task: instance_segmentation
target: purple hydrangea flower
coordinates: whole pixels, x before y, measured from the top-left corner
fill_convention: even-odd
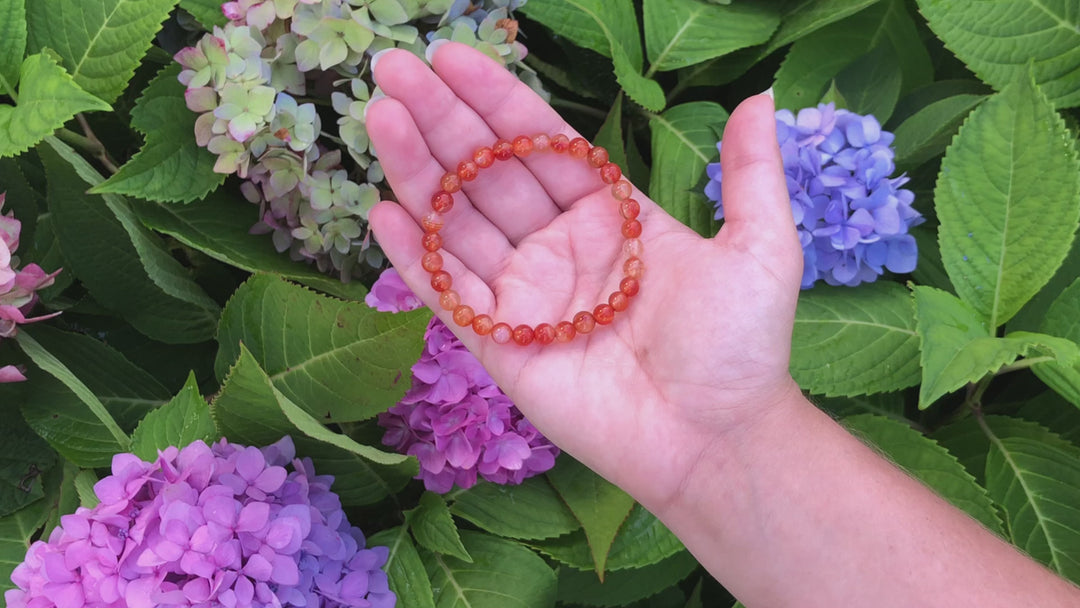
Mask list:
[[[551,469],[559,450],[531,424],[495,383],[479,361],[439,318],[433,318],[425,334],[425,348],[419,360],[412,368],[412,387],[401,401],[378,417],[378,422],[386,431],[382,441],[401,453],[416,456],[421,464],[419,476],[428,490],[441,493],[449,492],[456,483],[461,489],[473,486],[479,476],[497,484],[520,484],[523,480]],[[421,305],[392,268],[382,273],[366,299],[367,304],[382,311],[397,312],[415,309]]]
[[[909,190],[900,188],[909,181],[906,176],[890,177],[894,170],[893,134],[882,130],[875,117],[859,115],[843,109],[836,110],[833,104],[822,104],[815,108],[804,108],[796,115],[787,109],[776,112],[777,132],[793,214],[804,255],[803,289],[811,287],[820,279],[831,285],[855,286],[863,282],[872,282],[885,271],[904,273],[914,270],[917,260],[917,245],[908,229],[923,222],[923,216],[911,206],[915,195]],[[704,193],[715,203],[717,220],[723,217],[721,189],[722,175],[720,162],[707,165],[708,182]]]
[[[92,509],[82,508],[62,518],[46,541],[36,541],[11,577],[17,588],[5,592],[7,608],[200,608],[323,607],[392,608],[397,601],[381,568],[389,557],[387,547],[366,548],[363,533],[348,523],[336,494],[330,491],[332,477],[315,475],[310,459],[298,460],[290,437],[260,450],[222,441],[210,446],[199,440],[180,450],[170,446],[151,464],[131,454],[118,454],[112,460],[112,473],[93,487],[101,503]]]

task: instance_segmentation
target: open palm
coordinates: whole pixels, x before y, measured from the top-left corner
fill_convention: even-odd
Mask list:
[[[638,190],[645,270],[640,292],[614,322],[563,345],[501,345],[456,326],[439,304],[421,264],[420,218],[427,213],[441,176],[478,148],[503,138],[540,133],[578,135],[542,99],[493,61],[464,45],[446,44],[433,57],[434,72],[407,51],[391,51],[380,57],[374,76],[388,98],[371,103],[366,119],[373,146],[401,204],[380,203],[369,216],[380,243],[409,286],[451,326],[528,418],[554,442],[649,505],[665,502],[710,443],[728,438],[796,387],[787,372],[792,322],[802,263],[775,141],[772,102],[765,95],[750,99],[733,114],[724,138],[726,224],[717,237],[706,240],[679,223]],[[623,242],[617,205],[594,169],[565,155],[537,154],[497,163],[459,193],[442,232],[445,265],[463,302],[509,325],[555,323],[606,300],[623,276]]]

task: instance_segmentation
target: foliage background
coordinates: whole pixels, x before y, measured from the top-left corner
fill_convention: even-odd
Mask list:
[[[42,301],[63,315],[0,344],[0,362],[28,365],[30,381],[0,386],[0,590],[30,543],[78,505],[93,505],[92,485],[119,450],[151,457],[161,446],[226,435],[233,441],[263,445],[289,433],[322,473],[331,473],[355,523],[393,551],[388,570],[402,606],[725,606],[733,601],[658,521],[618,490],[564,455],[554,470],[514,488],[486,484],[440,497],[415,483],[416,461],[383,451],[372,417],[398,400],[421,345],[427,313],[379,314],[361,302],[373,275],[347,284],[276,254],[267,239],[247,234],[253,213],[231,180],[199,200],[177,204],[169,179],[216,188],[213,159],[194,145],[180,84],[155,74],[172,72],[170,54],[192,34],[178,26],[188,12],[207,25],[216,19],[215,0],[0,0],[0,189],[24,227],[21,260],[64,270]],[[931,220],[916,229],[921,261],[913,274],[851,289],[816,287],[800,295],[791,372],[809,394],[856,433],[978,520],[1066,578],[1080,582],[1080,249],[1074,238],[1080,213],[1077,125],[1080,102],[1080,7],[1070,0],[531,0],[516,13],[530,53],[525,63],[539,73],[556,106],[578,130],[609,150],[635,183],[676,217],[706,236],[719,228],[701,188],[729,110],[747,96],[773,86],[779,107],[797,109],[826,101],[877,117],[896,136],[897,166],[911,176],[918,209]],[[112,178],[103,158],[127,162]]]

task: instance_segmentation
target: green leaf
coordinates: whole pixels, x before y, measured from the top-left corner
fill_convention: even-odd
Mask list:
[[[651,148],[653,161],[648,195],[674,217],[704,236],[710,237],[716,233],[718,227],[713,206],[698,187],[708,163],[718,161],[717,143],[721,137],[728,115],[725,109],[714,102],[689,102],[669,109],[662,114],[652,116],[649,123],[652,136]]]
[[[398,606],[413,608],[435,608],[434,593],[431,587],[431,583],[419,554],[412,542],[406,526],[399,526],[378,533],[368,538],[368,546],[388,546],[389,556],[383,569],[388,575],[390,589],[396,594]]]
[[[428,311],[393,314],[380,313],[362,303],[345,302],[320,295],[271,275],[255,275],[238,289],[225,307],[219,329],[218,339],[221,347],[215,364],[219,379],[238,355],[241,343],[251,352],[270,376],[276,388],[311,414],[325,421],[354,421],[373,417],[400,399],[409,386],[409,369],[416,361],[423,346],[423,333],[430,316]],[[285,326],[296,327],[295,331],[280,331]]]
[[[25,0],[0,0],[0,91],[8,95],[14,92],[19,80],[19,73],[25,50],[27,34],[26,27]]]
[[[619,0],[534,0],[521,8],[524,14],[579,45],[596,51],[612,59],[616,78],[629,97],[648,110],[659,111],[666,105],[664,94],[658,83],[641,75],[642,59],[637,20],[632,4]]]
[[[814,398],[815,404],[835,418],[841,418],[863,414],[870,414],[891,419],[900,422],[907,423],[908,421],[905,415],[905,394],[901,392],[871,394],[846,397],[832,398]]]
[[[864,9],[878,2],[880,0],[786,0],[782,5],[781,24],[759,57],[763,57],[832,23],[839,21]]]
[[[42,475],[56,463],[56,455],[49,445],[30,429],[16,411],[7,411],[4,426],[4,440],[0,447],[0,518],[9,515],[44,497],[44,490],[42,486]]]
[[[1045,315],[1041,328],[1041,332],[1080,343],[1080,279],[1077,279],[1057,297]],[[1080,408],[1080,364],[1065,365],[1052,361],[1034,365],[1032,371],[1049,386],[1073,404]]]
[[[215,26],[224,26],[228,21],[221,8],[222,0],[179,0],[179,7],[185,10],[193,16],[208,30]]]
[[[1080,458],[1074,453],[1060,450],[1051,445],[1025,438],[1007,438],[993,441],[986,465],[987,489],[996,502],[1005,510],[1010,538],[1024,552],[1075,583],[1080,581]]]
[[[179,0],[80,0],[77,4],[66,0],[36,0],[27,3],[27,19],[29,30],[29,46],[34,53],[47,47],[56,51],[63,58],[65,66],[79,86],[107,102],[112,102],[123,92],[162,24]]]
[[[77,276],[99,303],[115,312],[147,336],[166,343],[196,343],[205,341],[213,336],[220,310],[217,305],[190,277],[188,271],[177,262],[159,238],[138,222],[126,200],[116,194],[94,195],[85,193],[87,184],[96,185],[101,179],[86,162],[63,143],[50,138],[49,145],[37,148],[48,177],[48,197],[55,230],[72,273]]]
[[[146,415],[133,433],[132,442],[132,453],[151,463],[157,456],[158,452],[172,445],[181,448],[197,440],[202,440],[210,444],[217,436],[213,421],[210,415],[208,405],[200,393],[195,377],[191,375],[182,389],[170,402]]]
[[[919,408],[923,410],[943,395],[993,372],[1032,352],[1039,352],[1071,363],[1080,358],[1080,347],[1068,340],[1030,332],[1013,332],[1001,338],[991,336],[990,328],[971,306],[950,294],[930,287],[916,286],[914,290],[917,326],[921,347],[922,384],[920,388]]]
[[[638,503],[632,510],[620,529],[611,548],[606,565],[606,571],[610,572],[632,568],[642,568],[659,562],[685,549],[682,543],[654,516]],[[530,545],[560,562],[580,570],[593,570],[595,566],[590,545],[583,531],[579,530],[558,538],[538,541],[530,541]]]
[[[287,410],[305,426],[318,425],[276,389],[250,352],[241,347],[240,355],[211,406],[211,413],[219,433],[233,442],[258,446],[274,443],[286,435],[292,436],[298,455],[312,457],[317,472],[335,476],[334,491],[338,493],[344,504],[374,504],[398,491],[418,472],[415,459],[384,453],[370,446],[361,446],[342,435],[340,442],[351,441],[355,449],[347,449],[307,435],[310,430],[302,432],[285,412]],[[383,465],[368,459],[368,454],[387,462],[398,460],[401,464]]]
[[[895,52],[903,77],[902,90],[908,90],[929,81],[932,73],[932,65],[928,54],[918,35],[915,25],[902,0],[886,0],[804,37],[793,44],[776,74],[774,85],[777,107],[795,110],[816,104],[828,88],[833,78],[854,61],[879,45],[890,45]]]
[[[934,440],[926,437],[903,422],[868,414],[844,418],[843,423],[846,428],[873,445],[891,461],[928,486],[956,507],[966,512],[989,529],[997,533],[1003,533],[1002,525],[993,504],[986,491],[956,458]]]
[[[745,2],[723,6],[706,4],[697,0],[644,0],[644,32],[651,73],[668,71],[692,65],[730,53],[738,49],[767,42],[781,21],[774,10],[756,3]]]
[[[464,531],[461,535],[465,548],[474,559],[472,563],[426,551],[421,551],[421,558],[427,570],[435,596],[436,608],[549,608],[554,605],[557,583],[554,571],[535,553],[516,543],[481,533]]]
[[[962,94],[935,101],[922,108],[902,122],[895,130],[894,148],[896,153],[896,166],[903,168],[913,168],[943,153],[967,115],[987,97],[982,95]]]
[[[18,565],[24,561],[28,549],[38,530],[44,523],[48,515],[48,504],[46,500],[41,499],[8,516],[0,518],[0,593],[15,587],[11,582],[11,574]]]
[[[697,560],[688,552],[682,551],[657,563],[643,568],[622,570],[609,573],[603,581],[598,580],[597,573],[566,567],[560,568],[558,572],[559,581],[558,600],[562,602],[594,606],[611,607],[624,605],[653,596],[667,588],[679,583],[699,567]]]
[[[491,533],[515,539],[536,540],[556,537],[580,529],[580,524],[544,476],[536,476],[525,480],[521,485],[503,485],[483,482],[455,496],[455,502],[450,506],[451,513],[466,520]]]
[[[197,114],[187,110],[184,98],[184,88],[177,79],[181,65],[172,64],[162,70],[143,92],[131,112],[131,126],[145,135],[145,143],[140,151],[104,182],[91,189],[92,193],[118,193],[152,201],[187,202],[201,198],[224,183],[226,175],[214,172],[215,155],[197,145],[193,135]]]
[[[440,495],[430,492],[423,492],[417,507],[405,512],[406,520],[417,542],[426,549],[433,552],[453,557],[465,562],[472,563],[473,559],[464,548],[459,533],[444,499]]]
[[[896,54],[890,44],[879,44],[839,72],[834,80],[836,89],[843,98],[844,107],[858,114],[872,115],[883,124],[891,115],[899,98],[902,84],[902,75]]]
[[[1035,422],[1007,416],[984,416],[979,418],[973,416],[938,429],[932,436],[963,464],[965,468],[981,484],[985,485],[986,460],[992,440],[1016,437],[1029,438],[1065,451],[1075,451],[1080,457],[1080,449],[1047,428]]]
[[[606,562],[617,532],[623,524],[635,503],[633,498],[574,459],[564,455],[547,475],[548,479],[581,524],[589,545],[595,570],[601,581],[604,577]]]
[[[80,88],[64,70],[48,54],[41,53],[26,58],[21,64],[18,102],[15,106],[0,104],[0,157],[19,155],[52,133],[79,112],[111,110],[110,106]]]
[[[608,114],[593,140],[593,145],[605,148],[609,154],[609,161],[619,166],[625,174],[628,169],[627,156],[624,146],[624,137],[622,125],[622,116],[623,96],[620,92],[616,97]]]
[[[46,534],[61,524],[60,518],[64,516],[75,512],[80,505],[79,497],[75,485],[75,480],[80,470],[77,466],[69,462],[64,462],[54,467],[47,473],[45,482],[46,488],[45,500],[48,507],[47,517],[43,527]]]
[[[258,207],[220,192],[209,194],[204,200],[184,205],[167,205],[134,201],[130,208],[146,226],[175,238],[184,244],[199,250],[213,258],[249,272],[272,272],[330,294],[349,300],[363,300],[368,290],[359,282],[343,283],[337,278],[320,273],[314,266],[290,260],[286,255],[276,252],[269,236],[249,234],[249,228],[258,218]]]
[[[1033,70],[1036,82],[1056,107],[1080,106],[1080,80],[1075,76],[1080,67],[1080,15],[1073,0],[1009,0],[989,3],[978,0],[918,0],[919,8],[933,31],[980,79],[1001,90]]]
[[[803,387],[812,393],[834,396],[848,396],[893,391],[915,385],[919,380],[918,340],[908,291],[901,285],[884,280],[854,288],[820,286],[801,293],[796,314],[790,367],[793,378]]]
[[[970,114],[945,156],[935,190],[935,206],[940,221],[939,238],[943,261],[959,296],[974,307],[993,330],[1008,321],[1054,274],[1068,253],[1080,219],[1080,168],[1073,139],[1060,118],[1037,88],[1026,78],[987,100]]]
[[[1046,390],[1028,398],[1015,413],[1017,417],[1040,424],[1055,433],[1059,434],[1061,438],[1075,445],[1080,445],[1080,408],[1075,407],[1054,390]]]
[[[76,476],[74,482],[75,487],[81,506],[92,509],[100,502],[95,493],[94,487],[99,480],[93,470],[83,469]]]

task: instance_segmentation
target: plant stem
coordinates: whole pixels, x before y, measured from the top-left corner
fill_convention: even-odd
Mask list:
[[[596,117],[602,120],[606,118],[607,114],[601,110],[587,105],[559,98],[553,96],[550,103],[553,107],[559,108],[563,108]]]
[[[1040,363],[1055,360],[1056,357],[1045,355],[1045,356],[1026,358],[1008,365],[1001,367],[995,374],[999,375],[1028,368]]]
[[[115,175],[119,170],[102,143],[95,135],[84,115],[80,113],[75,116],[83,131],[85,144],[70,141],[68,142],[79,147],[96,158],[109,173]],[[60,139],[64,139],[63,134]]]
[[[12,84],[7,81],[7,79],[0,75],[0,85],[2,85],[3,89],[9,97],[11,97],[12,101],[17,104],[18,98],[15,88]]]

